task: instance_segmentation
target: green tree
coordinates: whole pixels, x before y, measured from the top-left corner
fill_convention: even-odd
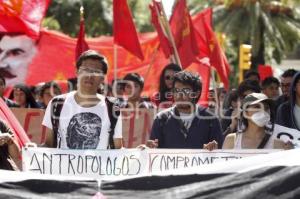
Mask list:
[[[217,6],[214,10],[214,23],[216,30],[226,33],[229,37],[237,49],[239,45],[244,43],[252,45],[252,67],[256,68],[258,64],[263,64],[272,62],[274,60],[278,63],[280,63],[282,59],[288,52],[293,51],[300,41],[300,22],[298,2],[285,0],[286,1],[262,0],[226,0],[223,5]]]
[[[87,36],[92,37],[96,37],[102,35],[112,35],[112,15],[113,17],[112,8],[112,0],[107,0],[103,1],[97,0],[53,0],[49,7],[46,17],[42,25],[51,29],[58,30],[63,32],[75,38],[79,30],[79,24],[80,16],[79,12],[81,4],[84,8],[84,16],[85,20],[86,32]],[[150,14],[148,6],[151,0],[135,1],[137,0],[128,0],[129,5],[132,13],[134,17],[134,21],[136,25],[139,32],[146,32],[153,31],[150,21]]]

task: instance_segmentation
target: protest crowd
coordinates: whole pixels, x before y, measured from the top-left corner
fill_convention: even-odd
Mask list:
[[[76,40],[47,30],[35,32],[28,27],[25,31],[9,29],[9,24],[4,32],[5,22],[0,14],[0,170],[23,171],[25,163],[39,162],[38,158],[24,161],[24,151],[32,149],[45,150],[49,149],[83,151],[98,151],[115,155],[115,151],[125,152],[129,149],[140,151],[168,149],[177,151],[189,149],[207,153],[216,151],[261,149],[279,151],[298,149],[297,138],[284,133],[290,139],[281,139],[276,129],[284,128],[300,134],[300,73],[295,66],[289,66],[278,75],[274,73],[262,74],[257,66],[237,71],[231,68],[211,26],[213,12],[209,7],[193,18],[188,14],[185,0],[178,0],[168,26],[168,21],[163,21],[162,5],[155,0],[150,7],[152,22],[157,34],[146,36],[137,34],[126,1],[114,1],[113,6],[123,12],[122,19],[114,13],[114,29],[132,31],[124,37],[119,30],[114,33],[114,38],[104,42],[106,46],[98,48],[96,40],[85,42],[84,21],[81,15],[80,31]],[[68,65],[68,67],[54,71],[49,70],[49,74],[42,72],[48,67],[43,58],[49,55],[41,44],[54,43],[55,39],[67,46],[77,48],[71,53],[50,52],[58,61],[67,62],[59,65]],[[134,155],[122,155],[122,173],[129,174],[140,170],[142,161]],[[39,142],[34,139],[29,124],[30,119],[37,116],[42,118],[36,125],[42,132],[37,131]],[[184,165],[201,164],[207,160],[186,157],[181,159]],[[105,158],[90,155],[90,162],[97,162],[99,169]],[[39,73],[32,73],[32,63],[45,64]],[[234,72],[240,73],[240,81],[235,84],[230,79]],[[151,153],[148,157],[152,171],[159,155],[152,159]],[[160,164],[168,168],[170,164],[162,155]],[[42,158],[51,160],[51,173],[54,156],[48,156],[46,151]],[[135,162],[138,166],[126,169],[127,162]],[[154,47],[150,53],[145,48],[152,43]],[[38,171],[47,170],[47,166],[39,167]],[[61,74],[63,81],[58,81],[57,74]],[[74,170],[73,165],[68,164],[68,170]],[[68,163],[75,159],[75,154],[73,158],[69,156]],[[46,10],[49,2],[41,7]],[[144,46],[138,42],[143,38]],[[38,81],[46,75],[45,81]],[[110,157],[106,160],[112,165]],[[109,56],[105,49],[109,47]],[[40,28],[41,15],[40,21],[36,25]],[[33,110],[39,113],[29,113]],[[31,62],[35,55],[38,57]],[[60,167],[64,165],[59,161]]]
[[[261,81],[259,73],[251,71],[245,74],[245,80],[239,84],[237,89],[233,88],[227,92],[222,88],[217,89],[225,96],[211,94],[207,107],[198,104],[201,92],[201,81],[198,75],[182,70],[177,64],[168,64],[162,72],[160,78],[159,91],[152,96],[141,96],[145,80],[137,73],[126,74],[124,78],[114,81],[115,85],[105,85],[104,78],[108,67],[105,57],[93,50],[89,50],[82,53],[76,64],[78,77],[77,90],[70,90],[63,94],[58,84],[53,81],[32,87],[22,84],[15,85],[11,94],[11,99],[2,96],[5,89],[5,78],[0,76],[1,88],[0,93],[7,106],[18,108],[34,108],[45,109],[45,115],[42,124],[47,127],[47,138],[43,146],[67,149],[122,149],[122,110],[149,109],[155,109],[159,110],[154,119],[148,141],[138,147],[142,149],[149,148],[205,149],[209,150],[222,149],[290,149],[294,146],[289,142],[285,143],[271,135],[275,124],[299,130],[300,122],[300,113],[299,109],[300,103],[300,73],[293,69],[288,69],[281,75],[280,80],[274,77],[268,77]],[[11,130],[5,125],[6,121],[1,120],[1,169],[16,169],[15,164],[20,165],[18,158],[20,150]]]

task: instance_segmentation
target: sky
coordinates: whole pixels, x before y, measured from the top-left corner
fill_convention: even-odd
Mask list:
[[[175,0],[162,0],[163,5],[167,16],[169,18],[171,15],[172,8],[174,1]]]

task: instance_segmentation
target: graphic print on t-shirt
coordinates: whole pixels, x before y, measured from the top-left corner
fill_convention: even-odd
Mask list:
[[[85,113],[79,113],[74,115],[71,119],[68,126],[66,139],[68,148],[73,149],[96,149],[99,143],[102,124],[101,118],[97,115],[93,113],[87,112],[83,112]]]

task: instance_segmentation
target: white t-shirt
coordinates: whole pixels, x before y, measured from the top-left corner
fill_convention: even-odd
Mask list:
[[[186,129],[187,129],[188,131],[191,126],[192,122],[195,117],[195,116],[194,112],[193,114],[179,113],[180,114],[180,118],[182,121]]]
[[[62,110],[61,111],[59,122],[58,137],[59,137],[57,147],[64,149],[107,149],[109,141],[110,122],[104,96],[98,94],[98,96],[101,100],[98,104],[92,107],[83,107],[77,104],[74,97],[76,90],[67,94],[66,95]],[[52,130],[51,113],[51,109],[52,99],[50,103],[47,107],[44,118],[42,124]],[[121,114],[118,118],[115,128],[114,138],[122,138],[122,121]]]

